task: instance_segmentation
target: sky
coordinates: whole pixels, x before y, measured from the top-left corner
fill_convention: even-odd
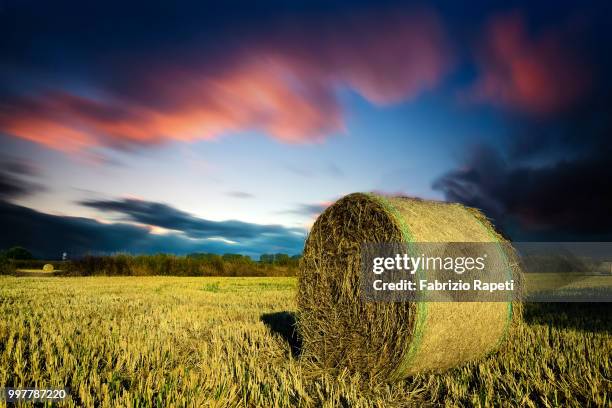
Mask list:
[[[505,235],[515,240],[608,241],[612,236],[610,142],[611,119],[609,6],[603,2],[558,2],[553,9],[537,2],[474,2],[467,7],[456,2],[315,1],[205,2],[47,2],[3,0],[0,9],[0,248],[20,245],[45,258],[88,253],[227,252],[257,256],[263,252],[300,254],[308,229],[321,211],[345,193],[367,191],[457,202],[482,209]]]

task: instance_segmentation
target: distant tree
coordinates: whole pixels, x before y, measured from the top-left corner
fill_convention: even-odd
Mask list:
[[[211,253],[197,252],[199,253],[191,253],[185,256],[188,258],[200,260],[206,260],[213,261],[211,260],[222,259],[219,255]]]
[[[29,260],[33,259],[33,255],[26,249],[22,247],[18,246],[9,249],[5,252],[5,256],[9,259],[16,260]]]
[[[228,253],[222,255],[222,260],[232,262],[239,261],[242,259],[242,255],[238,254]]]
[[[274,264],[282,266],[286,266],[290,263],[290,259],[288,254],[280,253],[278,253],[274,255]]]
[[[294,267],[298,267],[300,263],[300,261],[302,257],[301,255],[294,255],[290,257],[290,266]]]
[[[261,254],[259,259],[260,263],[269,264],[273,264],[274,262],[274,255],[272,254]]]

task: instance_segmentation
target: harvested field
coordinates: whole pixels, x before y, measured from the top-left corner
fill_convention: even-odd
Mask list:
[[[0,384],[11,386],[68,386],[73,396],[66,406],[259,406],[263,407],[354,406],[472,405],[537,406],[608,406],[611,396],[612,310],[608,304],[527,304],[523,323],[496,354],[439,374],[419,374],[413,378],[390,385],[371,385],[360,376],[347,373],[311,375],[301,363],[299,341],[292,332],[297,284],[295,278],[65,277],[41,278],[0,276]]]

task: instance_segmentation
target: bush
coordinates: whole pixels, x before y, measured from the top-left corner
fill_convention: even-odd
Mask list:
[[[33,256],[29,251],[22,247],[18,246],[9,249],[5,252],[5,256],[9,259],[14,260],[29,260],[33,259]]]
[[[0,275],[9,275],[14,273],[15,269],[13,265],[10,261],[4,254],[0,254]]]

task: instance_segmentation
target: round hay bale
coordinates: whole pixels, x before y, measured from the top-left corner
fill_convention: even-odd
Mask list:
[[[54,266],[51,264],[45,264],[42,269],[43,269],[44,272],[49,272],[49,273],[54,271]]]
[[[391,381],[428,371],[441,371],[485,355],[493,350],[505,336],[516,308],[509,302],[378,302],[364,301],[361,295],[361,247],[363,243],[412,242],[505,242],[487,219],[477,210],[455,204],[400,197],[385,197],[373,194],[355,193],[344,197],[324,211],[315,222],[306,240],[298,286],[298,326],[302,340],[302,356],[321,368],[347,368],[352,371],[364,373],[375,379]]]

